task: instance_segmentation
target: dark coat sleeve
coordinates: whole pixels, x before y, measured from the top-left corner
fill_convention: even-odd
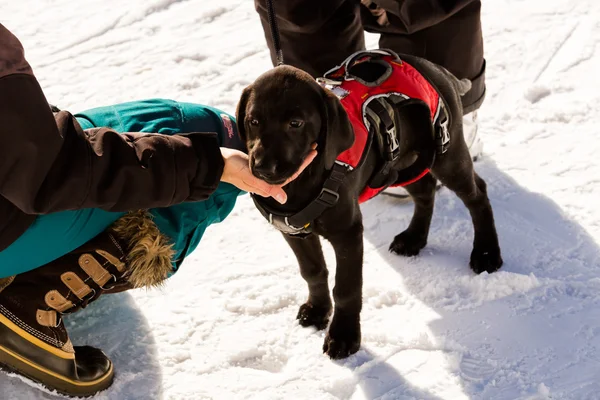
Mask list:
[[[134,133],[121,134],[106,128],[83,130],[69,112],[52,113],[38,82],[24,56],[24,52],[19,40],[0,24],[0,194],[24,212],[32,214],[41,214],[64,210],[96,207],[111,211],[125,211],[142,208],[163,207],[183,202],[207,199],[218,186],[223,169],[223,162],[216,133],[192,133],[170,136],[156,134]]]

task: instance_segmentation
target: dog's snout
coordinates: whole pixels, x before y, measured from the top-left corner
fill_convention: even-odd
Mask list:
[[[275,162],[268,161],[263,158],[256,161],[254,165],[254,171],[263,177],[268,178],[275,176],[276,172],[277,166]]]

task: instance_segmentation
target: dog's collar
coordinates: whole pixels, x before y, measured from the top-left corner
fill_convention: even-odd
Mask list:
[[[327,209],[334,206],[338,202],[339,196],[339,188],[347,175],[353,169],[350,165],[336,161],[318,196],[305,207],[296,213],[290,214],[281,213],[264,204],[264,198],[251,194],[252,198],[256,206],[260,212],[273,226],[286,235],[305,237],[312,232],[312,223],[316,219]]]

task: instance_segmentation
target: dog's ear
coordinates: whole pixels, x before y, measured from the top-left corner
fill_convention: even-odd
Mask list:
[[[319,143],[319,149],[324,153],[324,157],[326,168],[331,169],[338,155],[352,146],[355,138],[353,129],[347,114],[340,101],[332,92],[326,89],[322,89],[324,110],[322,114],[323,118],[321,136],[323,143]]]
[[[237,106],[236,113],[236,121],[239,135],[243,142],[246,143],[247,139],[245,125],[245,120],[247,104],[252,90],[252,84],[243,90],[239,101]]]

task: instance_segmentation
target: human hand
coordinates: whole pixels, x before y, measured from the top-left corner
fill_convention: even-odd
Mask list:
[[[311,152],[307,156],[298,170],[288,179],[282,185],[271,185],[261,180],[253,175],[250,169],[248,155],[238,150],[222,147],[221,153],[225,163],[221,181],[232,184],[240,189],[248,192],[257,194],[263,197],[272,197],[282,205],[287,201],[287,196],[282,187],[297,178],[303,171],[313,160],[317,156],[316,144],[313,144]]]

